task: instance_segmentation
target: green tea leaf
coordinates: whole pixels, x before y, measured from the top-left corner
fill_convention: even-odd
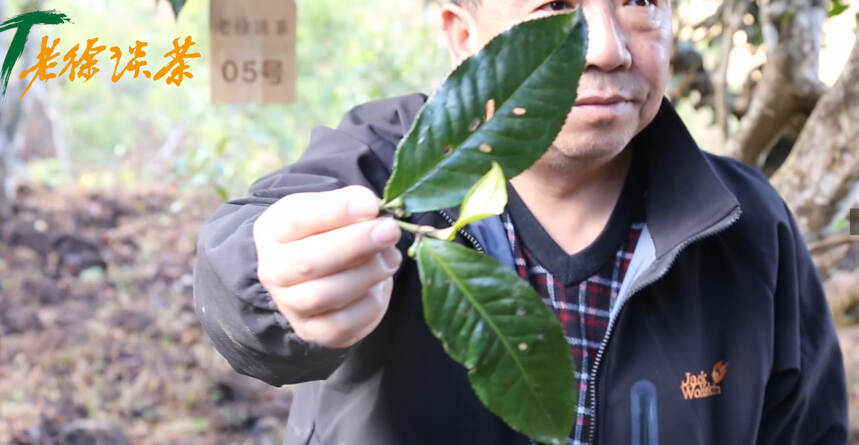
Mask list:
[[[174,15],[177,19],[179,14],[185,5],[187,1],[188,0],[168,0],[174,12]]]
[[[425,104],[410,130],[400,143],[396,154],[393,173],[385,188],[384,199],[388,203],[397,198],[410,213],[442,209],[458,205],[472,184],[488,170],[493,159],[500,164],[507,178],[512,178],[528,168],[545,153],[562,127],[575,101],[579,78],[584,68],[586,29],[578,11],[521,23],[495,38],[482,50],[459,66]]]
[[[541,442],[564,444],[573,427],[577,397],[573,366],[566,339],[558,321],[533,288],[512,271],[488,256],[458,244],[428,238],[421,241],[417,248],[418,267],[423,288],[423,305],[425,318],[434,335],[441,339],[448,354],[467,368],[470,381],[479,399],[493,412],[515,429]]]
[[[830,9],[828,12],[828,18],[834,17],[843,13],[848,9],[849,5],[840,0],[833,0],[831,4]]]
[[[502,213],[507,203],[508,198],[505,178],[501,166],[493,160],[491,169],[467,192],[460,208],[459,218],[453,226],[439,231],[440,237],[449,241],[455,237],[456,231],[470,223]]]

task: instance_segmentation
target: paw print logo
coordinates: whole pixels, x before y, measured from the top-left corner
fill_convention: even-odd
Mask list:
[[[712,376],[713,382],[714,385],[718,385],[725,377],[727,368],[727,363],[723,362],[724,361],[719,361],[714,365],[711,376]]]

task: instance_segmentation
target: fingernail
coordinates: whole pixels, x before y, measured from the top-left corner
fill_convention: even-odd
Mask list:
[[[375,217],[378,213],[381,205],[381,200],[358,199],[360,200],[349,201],[348,205],[348,209],[351,215],[356,219],[369,218]]]
[[[402,255],[397,248],[387,248],[382,253],[382,257],[385,264],[389,269],[394,269],[398,268],[400,264],[402,259]]]
[[[392,218],[385,218],[372,229],[370,236],[372,240],[378,245],[383,246],[390,246],[396,243],[400,235],[400,230]]]

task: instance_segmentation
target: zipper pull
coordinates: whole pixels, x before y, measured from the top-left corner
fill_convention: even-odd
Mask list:
[[[658,412],[656,388],[652,382],[648,380],[639,380],[632,387],[630,391],[631,445],[659,445],[658,432]]]

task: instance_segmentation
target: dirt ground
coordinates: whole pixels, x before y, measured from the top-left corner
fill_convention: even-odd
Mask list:
[[[216,199],[165,189],[136,193],[90,194],[26,187],[14,203],[13,216],[0,225],[0,444],[280,444],[291,401],[290,388],[275,388],[235,373],[215,352],[197,323],[192,304],[192,276],[196,235],[201,224],[218,204]],[[859,325],[852,324],[855,307],[838,303],[846,307],[839,319],[853,407],[859,407]],[[837,273],[827,286],[836,294],[855,285]],[[859,444],[859,413],[853,408],[853,444]]]
[[[218,203],[213,200],[164,190],[110,196],[72,194],[61,191],[29,190],[16,202],[14,219],[3,224],[0,246],[0,444],[185,444],[280,444],[292,396],[288,388],[278,389],[237,374],[214,351],[197,322],[192,303],[192,275],[196,234],[200,225]]]

